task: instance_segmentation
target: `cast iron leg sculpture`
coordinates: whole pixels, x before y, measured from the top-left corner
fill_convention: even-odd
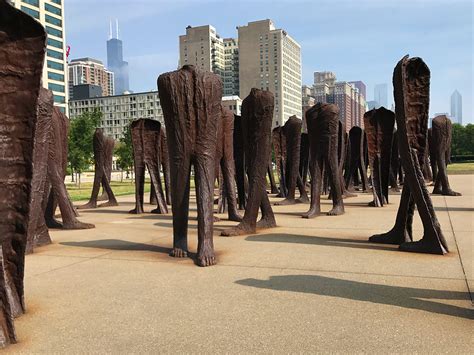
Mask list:
[[[435,146],[435,142],[433,141],[432,132],[432,128],[428,128],[428,141],[429,155],[431,168],[433,185],[435,184],[437,177],[438,171],[437,167],[436,154],[437,147]]]
[[[276,197],[287,197],[287,188],[286,181],[287,183],[286,174],[286,168],[285,170],[286,162],[286,138],[283,133],[283,127],[278,126],[272,130],[272,143],[273,149],[275,156],[277,173],[279,180],[279,191]]]
[[[243,100],[242,107],[242,113],[246,154],[248,161],[247,169],[249,185],[249,194],[246,209],[242,222],[235,227],[222,232],[221,235],[226,236],[232,236],[255,233],[258,228],[271,228],[276,226],[275,219],[266,190],[266,171],[271,151],[271,129],[273,116],[274,98],[272,92],[252,88],[250,95]],[[259,207],[261,208],[262,215],[261,219],[257,224],[257,220]]]
[[[288,119],[283,128],[283,135],[285,136],[286,146],[286,153],[285,176],[287,192],[285,200],[276,203],[276,205],[290,205],[299,202],[306,202],[308,198],[299,173],[300,152],[302,120],[294,116],[293,116]],[[301,197],[301,201],[295,199],[295,192],[297,184],[300,190]]]
[[[309,166],[309,140],[308,135],[307,133],[303,133],[301,134],[300,165],[300,175],[302,179],[302,183],[306,190],[307,179]]]
[[[34,136],[34,129],[37,115],[36,108],[41,82],[41,76],[45,51],[46,35],[42,26],[31,17],[9,5],[5,0],[0,0],[0,74],[0,135],[0,215],[0,263],[2,270],[0,274],[0,348],[16,342],[13,317],[25,312],[23,280],[24,276],[24,258],[27,239],[27,231],[29,220],[29,209],[31,189]]]
[[[354,176],[357,176],[358,172],[360,173],[362,185],[362,192],[368,192],[368,183],[365,159],[365,154],[364,150],[365,144],[365,132],[359,126],[353,126],[349,132],[350,154],[350,159],[349,168],[346,172],[345,177],[345,184],[347,190],[352,191],[353,189]]]
[[[139,214],[143,213],[144,197],[145,169],[147,168],[150,175],[151,184],[154,188],[150,195],[155,197],[157,208],[152,210],[151,213],[164,214],[168,213],[168,210],[162,186],[159,168],[160,164],[160,138],[161,124],[157,121],[149,119],[140,119],[132,122],[130,127],[131,131],[132,139],[134,162],[135,178],[135,187],[136,207],[128,212],[134,214]]]
[[[390,165],[391,151],[393,136],[393,131],[395,119],[395,114],[391,111],[381,107],[369,111],[364,114],[364,124],[367,135],[369,163],[371,170],[372,189],[374,200],[368,204],[373,207],[381,207],[388,202],[388,190],[390,170]]]
[[[105,175],[110,183],[111,181],[112,175],[113,155],[115,142],[112,138],[108,137],[107,139],[107,143],[104,148],[104,167]],[[102,184],[102,193],[103,194],[98,197],[97,201],[105,201],[109,200],[109,198],[107,194],[105,186]]]
[[[434,159],[435,161],[433,165],[436,167],[436,179],[435,177],[435,173],[433,172],[434,187],[433,194],[439,194],[447,196],[460,196],[461,194],[452,190],[450,187],[447,172],[447,163],[450,158],[451,137],[452,125],[451,120],[444,115],[433,118],[432,126],[432,143]]]
[[[242,117],[234,114],[234,129],[233,138],[234,158],[236,174],[236,180],[238,199],[239,210],[245,210],[247,196],[246,195],[246,184],[245,167],[243,135],[242,121]]]
[[[212,73],[198,71],[192,66],[185,65],[182,69],[160,75],[158,79],[158,89],[165,121],[170,159],[172,209],[173,213],[173,249],[169,255],[176,257],[186,257],[188,252],[187,239],[191,163],[194,167],[198,216],[198,243],[197,262],[199,266],[208,266],[216,264],[213,242],[213,198],[215,175],[215,161],[217,149],[217,136],[219,123],[221,116],[222,83],[219,77]]]
[[[97,128],[93,137],[93,142],[95,166],[94,180],[93,187],[90,199],[88,203],[84,205],[78,206],[78,209],[82,209],[97,208],[97,202],[101,184],[109,199],[108,202],[102,204],[98,207],[119,206],[110,186],[105,165],[106,161],[106,152],[110,149],[110,145],[113,151],[114,142],[113,139],[105,137],[101,128]]]
[[[391,152],[390,169],[390,184],[392,191],[396,192],[400,191],[398,182],[398,178],[400,162],[398,148],[398,133],[396,129],[394,129],[393,136]]]
[[[430,71],[421,58],[413,58],[409,59],[406,55],[397,65],[394,71],[393,78],[400,156],[405,173],[405,177],[400,204],[397,215],[395,225],[390,232],[369,237],[369,241],[379,243],[400,244],[400,250],[405,251],[438,254],[444,254],[448,252],[448,247],[435,213],[429,194],[426,188],[422,172],[422,168],[426,151],[429,98],[429,91]],[[423,223],[424,233],[421,240],[413,242],[411,230],[415,203]]]
[[[341,180],[339,174],[339,168],[337,159],[338,141],[338,120],[339,110],[336,105],[318,103],[306,111],[306,118],[310,143],[310,163],[311,185],[311,201],[309,211],[302,216],[305,218],[312,218],[321,213],[320,206],[320,194],[323,175],[323,167],[325,166],[328,171],[332,191],[333,207],[326,215],[340,215],[344,213],[344,208],[342,196]]]
[[[160,129],[160,161],[164,177],[165,191],[166,204],[169,205],[171,204],[170,185],[169,156],[167,143],[166,132],[164,129]]]

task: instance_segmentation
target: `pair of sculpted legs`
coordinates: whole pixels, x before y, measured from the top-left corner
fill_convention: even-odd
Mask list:
[[[220,235],[227,236],[232,236],[253,233],[259,228],[268,228],[275,227],[276,223],[266,190],[266,173],[271,152],[271,129],[273,116],[274,98],[272,93],[268,91],[264,91],[254,88],[249,95],[243,100],[242,107],[242,113],[244,145],[246,149],[247,170],[249,186],[248,197],[244,216],[240,224],[233,228],[223,231]],[[259,207],[262,213],[261,219],[257,224],[257,220]]]

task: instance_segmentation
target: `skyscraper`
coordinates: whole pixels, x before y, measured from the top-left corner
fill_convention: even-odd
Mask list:
[[[238,27],[240,96],[244,98],[249,94],[252,87],[271,91],[275,98],[274,119],[273,126],[283,125],[293,114],[302,118],[301,47],[284,29],[277,29],[270,19],[250,22],[246,25]]]
[[[453,123],[457,123],[462,124],[462,97],[460,93],[456,90],[455,90],[451,96],[451,116],[453,120]]]
[[[388,88],[386,83],[381,83],[383,84],[379,84],[375,85],[374,90],[374,100],[378,103],[378,107],[382,106],[386,108],[388,108],[388,99],[387,101],[388,93]]]
[[[65,41],[65,29],[63,7],[63,2],[60,0],[10,0],[11,4],[34,18],[44,26],[47,33],[47,45],[42,78],[43,86],[53,92],[54,104],[59,107],[65,114],[67,111],[68,94],[67,85],[67,47]]]
[[[107,96],[114,95],[114,73],[106,69],[100,60],[86,57],[88,58],[80,58],[71,60],[69,64],[69,94],[71,99],[73,99],[73,86],[85,84],[90,84],[99,85],[102,89],[102,95]]]
[[[112,29],[112,25],[110,22],[110,28],[109,39],[107,42],[107,61],[108,69],[114,73],[114,81],[115,93],[119,95],[129,90],[129,81],[128,62],[123,60],[123,43],[119,38],[119,34],[118,21],[116,21],[116,38],[113,37]]]

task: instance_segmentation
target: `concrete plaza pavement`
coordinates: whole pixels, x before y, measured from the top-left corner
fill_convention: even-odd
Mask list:
[[[172,215],[131,215],[126,212],[133,207],[134,196],[121,197],[119,207],[82,211],[80,219],[97,225],[93,230],[51,231],[54,244],[40,248],[26,258],[26,293],[27,313],[15,321],[19,343],[8,348],[8,352],[41,353],[298,353],[330,352],[403,353],[473,353],[473,316],[472,291],[474,287],[472,256],[474,229],[474,175],[450,175],[451,188],[464,194],[460,197],[432,196],[435,209],[451,251],[447,256],[428,255],[399,252],[396,246],[379,245],[366,242],[370,235],[390,230],[394,222],[400,194],[390,195],[390,205],[382,208],[367,207],[372,195],[359,193],[357,197],[345,200],[346,212],[343,216],[321,216],[309,221],[299,216],[309,205],[273,206],[279,227],[243,237],[219,237],[220,230],[237,224],[224,219],[215,224],[214,239],[219,265],[206,268],[197,267],[191,259],[175,259],[168,256],[172,241]],[[196,251],[196,206],[192,201],[189,228],[190,251]],[[422,229],[419,218],[415,216],[414,235],[421,237]],[[329,211],[330,201],[322,198],[322,210]]]

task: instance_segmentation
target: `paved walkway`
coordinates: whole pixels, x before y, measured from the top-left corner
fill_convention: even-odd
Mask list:
[[[372,196],[366,193],[346,201],[346,214],[339,217],[322,216],[312,220],[301,219],[298,215],[307,209],[307,205],[274,207],[279,227],[254,235],[231,238],[219,237],[219,231],[236,223],[224,221],[215,224],[215,243],[219,265],[200,269],[189,259],[173,259],[167,255],[171,245],[172,217],[147,214],[136,216],[125,213],[133,207],[133,197],[120,198],[121,206],[82,212],[81,220],[97,224],[96,229],[85,231],[52,231],[54,244],[40,249],[26,260],[26,298],[28,313],[15,321],[20,343],[7,350],[36,353],[108,353],[169,352],[220,353],[369,352],[374,353],[405,352],[445,352],[458,354],[469,353],[473,348],[473,310],[470,291],[474,290],[472,252],[474,205],[474,175],[459,175],[450,177],[452,188],[463,193],[462,197],[433,196],[435,208],[451,251],[446,257],[398,252],[395,246],[369,244],[366,239],[372,234],[385,231],[393,226],[400,195],[391,195],[391,204],[383,208],[366,207]],[[192,203],[189,238],[191,251],[196,249],[196,211]],[[422,231],[419,218],[415,218],[414,232],[418,237]],[[329,210],[329,201],[323,199],[323,210]]]

